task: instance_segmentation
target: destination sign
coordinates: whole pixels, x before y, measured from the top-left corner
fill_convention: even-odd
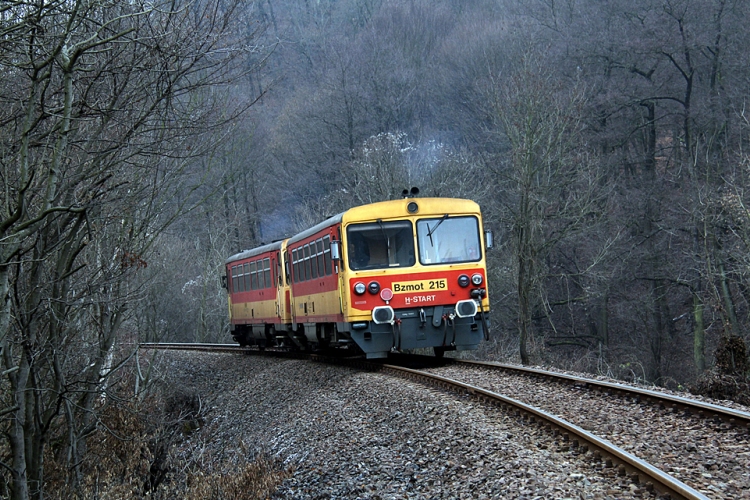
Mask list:
[[[392,283],[392,290],[394,294],[400,294],[422,292],[448,290],[447,279],[441,278],[442,279],[424,280],[414,281],[396,282]]]

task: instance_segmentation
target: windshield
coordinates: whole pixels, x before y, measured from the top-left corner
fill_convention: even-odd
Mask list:
[[[350,269],[356,270],[386,268],[391,267],[406,267],[415,265],[415,256],[412,224],[408,221],[383,222],[379,221],[374,223],[360,224],[350,224],[347,229],[347,240],[348,260]]]
[[[450,217],[446,216],[433,219],[422,219],[417,222],[417,229],[420,263],[424,265],[461,262],[471,262],[480,260],[480,250],[479,227],[477,218],[472,216]]]

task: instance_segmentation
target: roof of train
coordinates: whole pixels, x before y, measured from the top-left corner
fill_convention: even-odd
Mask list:
[[[288,239],[288,244],[295,243],[311,236],[325,228],[343,222],[350,222],[364,220],[389,219],[407,216],[432,215],[455,212],[462,213],[480,213],[479,205],[475,202],[470,200],[454,198],[403,198],[403,199],[384,201],[355,207],[327,219],[314,226],[299,233]],[[280,249],[283,244],[283,240],[253,249],[244,251],[227,258],[227,263],[255,256],[270,251]],[[418,204],[418,210],[412,214],[406,208],[412,201]]]
[[[404,198],[354,207],[343,213],[343,223],[358,221],[373,221],[379,219],[390,219],[411,216],[434,216],[447,213],[480,213],[479,205],[475,202],[467,199],[449,198]],[[411,212],[407,208],[411,202],[417,205],[417,211]]]
[[[327,219],[316,225],[304,231],[293,236],[289,240],[289,244],[297,242],[311,236],[316,233],[325,228],[338,223],[341,222],[344,213],[340,213]]]
[[[275,250],[280,250],[284,240],[280,240],[275,242],[251,249],[243,251],[233,255],[226,260],[225,263],[228,263],[248,258],[259,255],[263,253]]]

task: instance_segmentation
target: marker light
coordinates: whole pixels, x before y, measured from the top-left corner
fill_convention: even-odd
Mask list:
[[[468,275],[463,274],[458,277],[458,284],[463,288],[464,288],[468,287],[470,283],[470,279]]]

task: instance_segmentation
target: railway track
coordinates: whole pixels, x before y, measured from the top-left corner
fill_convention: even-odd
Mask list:
[[[474,366],[482,369],[502,371],[520,376],[540,379],[572,387],[578,390],[591,390],[609,394],[619,395],[623,398],[646,402],[673,410],[680,410],[692,413],[700,417],[720,419],[731,425],[744,426],[750,428],[750,412],[743,411],[723,406],[652,390],[616,383],[538,369],[499,363],[455,359],[452,363],[464,366]]]
[[[237,344],[225,344],[203,343],[142,343],[138,346],[143,349],[184,350],[206,351],[221,352],[243,352],[248,351],[248,348],[238,346]]]
[[[645,459],[626,449],[628,443],[618,446],[611,441],[607,432],[586,422],[579,426],[561,415],[566,413],[538,406],[504,395],[493,389],[503,385],[495,381],[486,382],[490,373],[512,373],[538,386],[538,381],[529,381],[529,377],[545,379],[547,385],[539,392],[549,394],[549,380],[555,380],[557,385],[564,384],[567,391],[592,393],[594,398],[611,397],[637,405],[650,405],[679,419],[689,415],[705,421],[722,421],[723,429],[738,428],[746,432],[750,421],[750,414],[716,405],[628,386],[539,370],[492,363],[446,361],[446,366],[438,367],[430,366],[425,370],[400,366],[404,364],[414,364],[419,358],[395,357],[399,364],[374,363],[359,359],[338,358],[317,354],[307,354],[311,360],[382,371],[472,396],[484,402],[502,407],[507,412],[523,420],[525,424],[542,426],[579,453],[586,453],[598,466],[615,468],[620,476],[628,476],[646,488],[674,498],[700,499],[707,498],[733,498],[721,494],[722,483],[714,484],[710,481],[682,481],[651,463],[660,463],[649,456]],[[231,345],[184,344],[180,345],[152,345],[144,347],[222,351],[227,352],[255,352],[259,351]],[[288,357],[302,357],[299,353],[285,353],[272,350],[273,355]],[[684,473],[680,475],[694,479],[694,474]]]
[[[543,409],[610,441],[700,491],[710,498],[750,498],[750,412],[650,390],[544,371],[489,363],[462,362],[440,368],[428,368],[430,372],[505,394],[519,394],[524,403]],[[539,384],[539,377],[545,379],[545,384]],[[554,381],[550,391],[550,381]]]
[[[518,400],[469,384],[431,373],[393,365],[382,365],[386,371],[398,373],[407,377],[416,379],[454,391],[460,391],[486,402],[497,405],[530,423],[545,426],[549,431],[561,436],[562,441],[570,443],[571,448],[577,448],[584,453],[591,453],[593,458],[606,467],[619,466],[621,476],[629,474],[634,481],[644,484],[650,492],[654,489],[675,499],[704,499],[708,497],[646,462],[605,440],[557,416]]]

